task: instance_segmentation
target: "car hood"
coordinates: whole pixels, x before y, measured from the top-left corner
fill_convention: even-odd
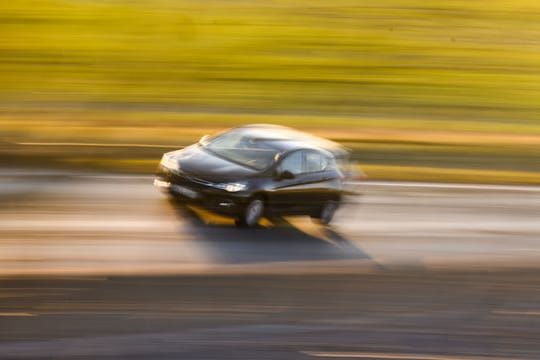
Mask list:
[[[189,175],[209,181],[215,182],[232,181],[238,181],[259,174],[256,170],[245,167],[217,156],[205,150],[200,145],[192,145],[181,150],[168,153],[167,155],[178,161],[180,167],[180,171]]]

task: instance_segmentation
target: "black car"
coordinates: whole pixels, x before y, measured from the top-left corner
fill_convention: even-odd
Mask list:
[[[347,164],[348,151],[336,143],[285,127],[270,125],[248,125],[229,130],[215,136],[203,136],[199,142],[181,150],[165,153],[161,160],[154,184],[179,199],[199,204],[208,209],[235,217],[237,226],[255,226],[262,216],[271,217],[285,215],[308,215],[323,224],[329,224],[342,199],[344,191],[343,184],[344,175],[343,166]]]

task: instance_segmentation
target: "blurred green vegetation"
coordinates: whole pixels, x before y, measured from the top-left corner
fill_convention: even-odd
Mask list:
[[[454,181],[475,179],[486,182],[540,182],[540,2],[532,0],[456,1],[387,0],[376,2],[352,0],[319,1],[295,0],[290,1],[78,0],[8,0],[0,3],[0,163],[6,166],[62,164],[68,166],[151,172],[164,148],[123,147],[119,148],[36,146],[19,143],[67,142],[160,144],[172,148],[194,141],[202,134],[246,123],[263,122],[290,125],[340,141],[353,149],[354,158],[372,170],[368,174],[375,178],[410,179],[434,179]]]

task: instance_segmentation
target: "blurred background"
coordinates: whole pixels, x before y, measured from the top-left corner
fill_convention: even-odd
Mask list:
[[[540,360],[540,186],[540,135],[540,0],[329,0],[4,0],[0,2],[0,359],[7,359],[291,359],[350,358],[376,360]],[[369,177],[353,185],[363,195],[346,197],[331,227],[316,225],[308,218],[265,219],[259,228],[237,230],[232,220],[166,198],[152,186],[153,174],[163,153],[197,141],[202,136],[250,122],[287,125],[340,142],[351,149],[353,160]]]
[[[355,1],[201,1],[13,0],[0,3],[0,162],[3,167],[54,167],[121,172],[153,173],[162,152],[194,142],[204,134],[247,123],[274,123],[292,126],[339,141],[352,149],[354,157],[371,179],[422,180],[499,183],[540,183],[540,3],[534,0],[440,1],[428,4],[417,0]]]

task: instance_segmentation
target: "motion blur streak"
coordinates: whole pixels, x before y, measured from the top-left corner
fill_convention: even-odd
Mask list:
[[[267,228],[239,231],[234,227],[233,220],[196,208],[187,208],[170,201],[152,187],[150,179],[134,177],[97,178],[65,174],[50,178],[36,178],[30,175],[2,179],[0,183],[2,201],[0,223],[0,268],[3,274],[89,273],[98,274],[143,274],[147,272],[188,273],[199,272],[214,273],[266,271],[287,273],[288,266],[292,272],[323,271],[324,267],[346,271],[388,269],[405,265],[423,268],[479,268],[537,266],[540,262],[539,223],[540,192],[512,187],[459,187],[406,184],[390,186],[375,183],[360,186],[364,196],[350,198],[337,214],[335,228],[320,227],[303,218],[290,218],[263,222]]]
[[[150,185],[147,177],[81,176],[71,173],[44,176],[28,173],[1,178],[0,267],[4,277],[0,282],[0,359],[55,358],[166,358],[305,359],[315,354],[340,355],[374,353],[373,359],[388,359],[391,354],[404,354],[400,359],[475,359],[487,358],[537,359],[540,318],[538,314],[540,247],[538,240],[540,228],[536,215],[540,209],[540,192],[518,189],[463,188],[374,184],[362,186],[361,205],[355,197],[342,208],[333,229],[318,227],[300,218],[268,223],[267,229],[237,230],[229,219],[209,217],[205,211],[192,211],[166,199]]]
[[[348,352],[316,352],[306,351],[305,354],[315,357],[330,358],[346,358],[367,359],[390,360],[489,360],[496,360],[499,358],[473,357],[465,356],[427,355],[423,355],[380,353],[370,353]],[[512,359],[506,358],[504,360],[510,360]]]
[[[474,273],[466,270],[445,273],[400,271],[371,274],[279,275],[238,275],[159,277],[111,277],[104,279],[87,278],[7,279],[0,282],[1,307],[16,309],[31,308],[37,316],[0,318],[0,358],[5,359],[81,359],[155,358],[166,359],[318,359],[305,353],[331,353],[381,354],[370,359],[389,359],[385,354],[404,354],[400,359],[422,358],[462,360],[509,359],[537,359],[540,318],[523,315],[502,315],[492,311],[500,308],[515,309],[538,306],[540,283],[536,271]]]
[[[0,359],[114,360],[119,359],[211,359],[260,360],[343,358],[421,360],[540,360],[540,0],[465,0],[331,0],[5,0],[0,2]],[[351,174],[367,174],[369,181],[357,181],[331,226],[316,225],[308,217],[263,218],[258,228],[236,229],[233,219],[168,199],[151,185],[162,155],[232,127],[255,123],[287,126],[337,142],[351,151]],[[232,191],[248,185],[226,182]]]
[[[247,123],[271,123],[292,126],[339,141],[353,150],[353,155],[372,179],[378,179],[540,184],[540,101],[540,2],[532,0],[465,1],[443,0],[428,6],[421,0],[349,1],[243,1],[142,0],[138,1],[12,0],[1,2],[0,79],[0,161],[15,168],[24,165],[152,173],[162,152],[159,148],[133,146],[124,150],[106,144],[154,144],[172,150],[197,140],[204,134]],[[106,145],[89,149],[87,143]]]

